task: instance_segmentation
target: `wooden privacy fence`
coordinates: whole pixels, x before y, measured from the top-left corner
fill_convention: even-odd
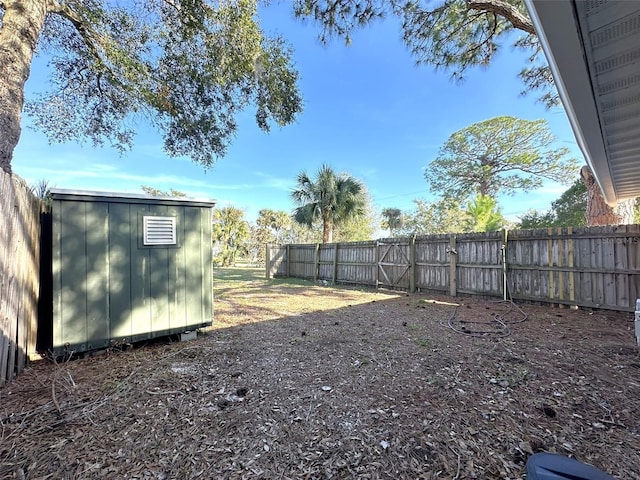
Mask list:
[[[0,386],[11,380],[15,374],[20,373],[25,366],[28,356],[35,354],[39,282],[40,202],[31,192],[28,187],[19,177],[6,174],[0,170]]]
[[[391,238],[365,242],[301,245],[267,246],[267,276],[304,278],[309,280],[390,288],[413,292],[417,291],[444,292],[454,296],[459,293],[569,305],[627,311],[634,311],[636,299],[640,296],[640,224],[601,227],[522,230]]]

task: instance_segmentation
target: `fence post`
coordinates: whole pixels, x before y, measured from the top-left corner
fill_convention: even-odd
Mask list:
[[[288,243],[286,246],[286,277],[289,278],[290,276],[290,246]]]
[[[333,276],[333,284],[336,284],[337,280],[338,262],[338,251],[339,243],[335,243],[334,254]]]
[[[562,237],[562,227],[558,227],[554,234],[558,236],[556,241],[557,245],[557,267],[563,267],[564,247],[564,243]],[[559,270],[558,273],[558,296],[560,300],[565,300],[565,296],[564,294],[565,290],[564,285],[565,276],[563,271]],[[560,303],[558,308],[565,308],[565,304]]]
[[[640,347],[640,298],[636,300],[635,321],[635,334],[637,342],[637,343]]]
[[[375,248],[375,260],[376,276],[375,274],[376,289],[380,288],[379,287],[380,269],[380,260],[379,255],[380,245],[379,241],[376,241]]]
[[[415,293],[416,289],[416,266],[415,255],[416,251],[415,248],[416,238],[415,234],[410,238],[409,260],[411,272],[409,278],[409,289],[410,293]]]
[[[315,255],[314,276],[314,282],[317,282],[319,278],[320,258],[320,254],[319,252],[320,248],[320,244],[316,242],[315,251]]]
[[[451,233],[450,238],[450,243],[448,251],[450,255],[450,289],[449,291],[450,295],[455,297],[457,294],[457,252],[456,248],[457,246],[456,235]]]
[[[548,263],[549,267],[548,278],[548,295],[549,301],[553,306],[552,300],[553,302],[555,290],[554,273],[552,269],[554,266],[553,238],[554,228],[548,227],[547,232],[549,239],[547,240],[548,254]]]
[[[266,273],[266,279],[270,279],[271,277],[271,264],[270,249],[270,245],[266,243],[265,248],[265,264],[266,270],[265,275]]]
[[[569,238],[568,239],[568,249],[567,253],[568,257],[568,265],[570,269],[569,278],[569,297],[573,307],[575,304],[575,278],[574,255],[573,228],[574,227],[568,227],[567,230]]]
[[[507,247],[508,235],[508,231],[505,227],[502,232],[503,241],[501,250],[502,256],[502,262],[503,266],[502,270],[503,274],[503,299],[505,302],[508,298],[507,270]]]

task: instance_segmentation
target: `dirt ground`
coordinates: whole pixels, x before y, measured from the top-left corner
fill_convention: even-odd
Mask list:
[[[640,363],[631,314],[566,309],[441,296],[386,293],[261,278],[260,270],[230,269],[216,272],[215,326],[192,342],[160,342],[67,362],[37,362],[0,392],[0,478],[35,479],[145,478],[260,479],[523,479],[525,461],[535,451],[557,452],[592,464],[620,479],[640,478]]]

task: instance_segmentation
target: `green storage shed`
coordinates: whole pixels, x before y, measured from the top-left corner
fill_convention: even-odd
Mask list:
[[[188,331],[211,325],[213,319],[211,214],[215,201],[141,195],[52,189],[51,238],[52,321],[44,342],[54,354],[76,353]]]

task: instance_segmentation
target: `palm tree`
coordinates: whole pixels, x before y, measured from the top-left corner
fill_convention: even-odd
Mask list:
[[[404,223],[404,218],[403,214],[401,210],[397,208],[386,208],[382,210],[382,215],[384,219],[382,223],[382,228],[389,229],[390,237],[393,237],[396,231],[403,227]]]
[[[29,187],[32,194],[42,201],[47,207],[51,207],[52,203],[51,186],[48,180],[42,179],[33,184]]]
[[[321,221],[323,228],[323,243],[331,243],[333,238],[333,228],[349,218],[364,215],[366,203],[366,194],[364,185],[356,179],[345,173],[336,174],[330,166],[324,164],[316,174],[315,178],[311,179],[305,171],[300,172],[297,177],[297,187],[291,194],[293,200],[298,206],[294,211],[294,218],[296,222],[311,227],[315,221]]]
[[[237,258],[247,254],[250,234],[248,223],[244,219],[244,212],[240,209],[230,205],[228,206],[214,210],[212,230],[215,251],[214,257],[214,263],[224,267],[235,264]]]

